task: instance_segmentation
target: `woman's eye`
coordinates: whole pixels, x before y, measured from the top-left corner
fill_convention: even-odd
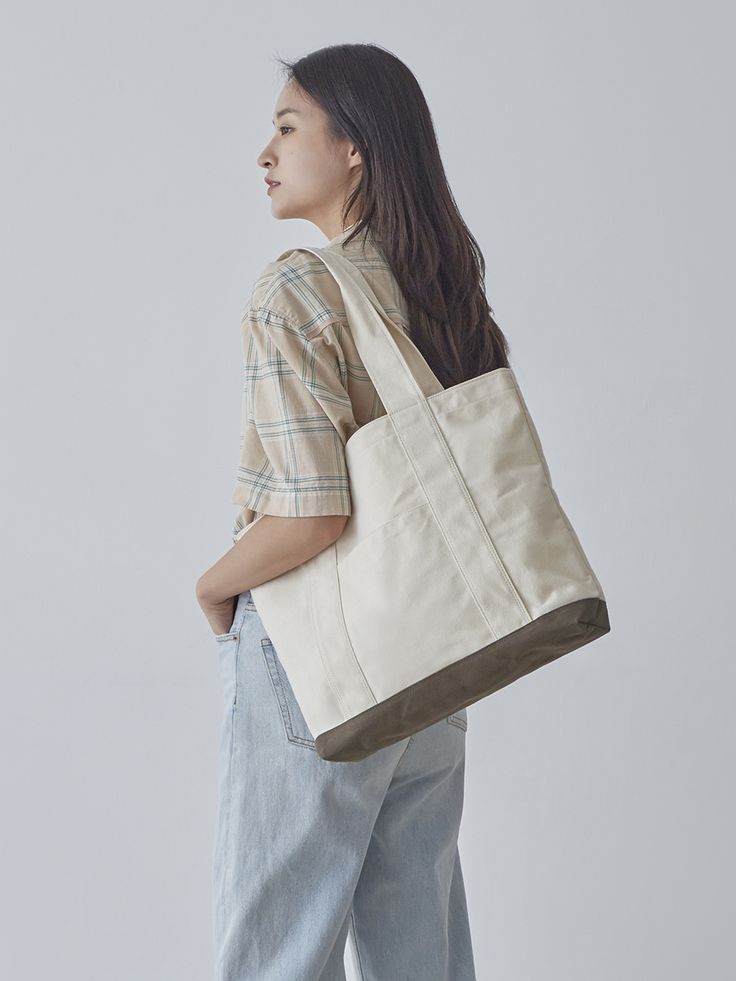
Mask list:
[[[283,130],[286,129],[293,129],[292,127],[284,126],[280,127],[280,129],[282,133],[283,136]]]

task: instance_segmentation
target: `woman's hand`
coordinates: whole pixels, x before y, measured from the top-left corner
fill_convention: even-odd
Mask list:
[[[327,515],[291,517],[262,514],[217,562],[200,576],[196,586],[197,599],[215,634],[227,632],[232,624],[238,596],[242,593],[289,571],[316,555],[338,539],[348,519],[347,515]]]
[[[197,583],[197,599],[215,635],[226,633],[230,628],[234,619],[237,602],[237,596],[232,596],[220,601],[214,601],[208,598],[201,580]]]

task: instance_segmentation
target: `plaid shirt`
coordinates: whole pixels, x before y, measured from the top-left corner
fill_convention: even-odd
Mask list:
[[[267,265],[259,275],[241,321],[244,379],[241,415],[239,465],[231,503],[240,505],[231,534],[235,543],[249,524],[262,514],[301,516],[351,514],[350,489],[344,449],[345,441],[361,426],[386,413],[353,342],[338,284],[321,261],[309,253],[295,252]],[[353,228],[352,224],[323,247],[349,258],[367,280],[390,318],[406,331],[407,311],[403,295],[375,238],[359,235],[343,250],[341,244]]]

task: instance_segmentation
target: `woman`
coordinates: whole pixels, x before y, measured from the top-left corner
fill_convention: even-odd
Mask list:
[[[315,556],[339,537],[352,510],[344,446],[352,432],[385,412],[353,342],[338,284],[315,255],[294,251],[267,265],[259,276],[241,324],[245,373],[239,467],[232,501],[240,506],[233,530],[233,547],[198,580],[197,597],[215,635],[223,677],[225,699],[214,867],[214,927],[219,981],[336,981],[344,978],[343,955],[349,932],[361,977],[373,981],[469,981],[476,977],[457,839],[463,806],[466,709],[358,762],[330,762],[320,757],[274,647],[264,628],[249,590]],[[273,136],[257,160],[266,172],[273,217],[311,220],[328,238],[327,248],[348,257],[368,281],[389,316],[411,336],[445,388],[508,363],[508,343],[492,317],[483,286],[485,267],[479,248],[460,217],[445,178],[428,107],[413,75],[402,62],[376,45],[350,44],[323,48],[285,66],[289,75],[275,105]]]

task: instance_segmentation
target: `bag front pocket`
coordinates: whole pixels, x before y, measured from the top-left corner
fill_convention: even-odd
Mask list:
[[[290,742],[303,746],[317,752],[314,739],[307,725],[292,689],[285,671],[278,658],[272,642],[269,638],[261,638],[261,646],[266,664],[283,723],[285,733]]]

